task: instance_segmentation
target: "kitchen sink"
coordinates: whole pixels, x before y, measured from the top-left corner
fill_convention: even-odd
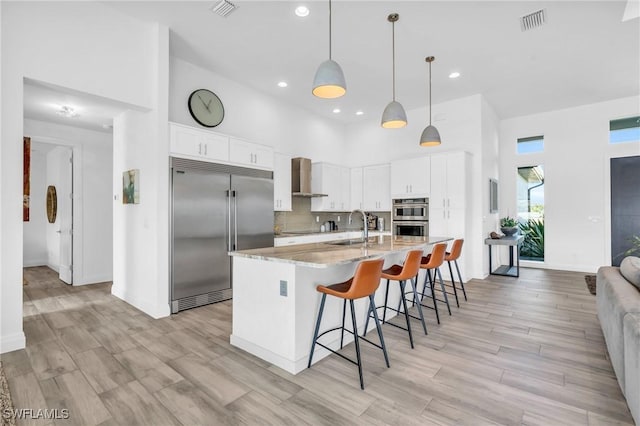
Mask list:
[[[346,240],[336,241],[326,242],[325,244],[342,246],[359,245],[363,244],[365,242],[361,239],[349,239],[351,240]]]

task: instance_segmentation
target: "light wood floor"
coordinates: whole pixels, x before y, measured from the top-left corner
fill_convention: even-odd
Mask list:
[[[567,425],[634,424],[608,359],[595,308],[595,297],[587,292],[583,274],[555,271],[523,270],[520,279],[497,277],[467,283],[469,299],[437,326],[432,312],[428,312],[429,336],[416,332],[416,349],[410,350],[405,332],[386,325],[384,329],[392,368],[386,369],[380,351],[363,343],[365,391],[360,390],[355,367],[333,355],[295,377],[229,345],[232,306],[227,302],[194,309],[156,321],[111,295],[109,283],[80,287],[66,286],[46,267],[25,269],[29,285],[24,288],[24,328],[27,339],[27,349],[1,355],[16,408],[68,408],[71,418],[62,424],[96,425],[171,424],[324,424],[411,425],[450,424]],[[352,344],[344,352],[352,354]]]

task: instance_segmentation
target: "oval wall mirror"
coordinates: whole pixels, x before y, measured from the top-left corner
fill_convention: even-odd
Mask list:
[[[55,186],[51,185],[47,187],[46,203],[46,207],[48,222],[51,223],[55,223],[57,214],[57,194]]]

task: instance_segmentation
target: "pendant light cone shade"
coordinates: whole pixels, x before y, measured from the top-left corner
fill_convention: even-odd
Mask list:
[[[381,121],[381,126],[384,128],[401,128],[407,126],[407,119],[405,111],[402,105],[395,100],[395,22],[399,21],[399,16],[397,13],[393,13],[388,16],[387,20],[392,23],[392,87],[393,99],[386,107],[383,113]]]
[[[325,98],[335,98],[343,96],[346,92],[346,81],[342,69],[338,63],[330,59],[328,59],[320,65],[315,75],[312,92],[316,97]]]
[[[431,64],[436,58],[432,56],[426,57],[425,61],[429,63],[429,79],[428,83],[429,93],[428,97],[429,101],[429,124],[423,131],[420,140],[420,146],[426,147],[437,146],[441,144],[441,138],[438,130],[431,123]]]
[[[337,62],[332,60],[332,13],[331,0],[329,0],[329,59],[320,64],[319,68],[316,72],[313,84],[312,93],[317,97],[331,99],[343,96],[346,92],[346,83],[343,71]]]
[[[420,141],[420,145],[424,147],[436,146],[441,144],[441,140],[440,135],[437,129],[433,125],[429,125],[423,130]]]
[[[404,109],[400,103],[396,101],[391,101],[386,107],[383,113],[382,117],[381,124],[383,128],[399,128],[403,127],[407,125],[407,121],[406,114]]]

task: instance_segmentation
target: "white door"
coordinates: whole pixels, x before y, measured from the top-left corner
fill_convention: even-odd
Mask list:
[[[61,172],[60,188],[58,194],[58,214],[60,221],[60,256],[59,279],[68,284],[73,284],[73,264],[72,266],[73,256],[72,240],[73,234],[73,156],[72,149],[70,148],[63,153],[64,160],[63,164],[68,164],[68,167],[62,167]]]

